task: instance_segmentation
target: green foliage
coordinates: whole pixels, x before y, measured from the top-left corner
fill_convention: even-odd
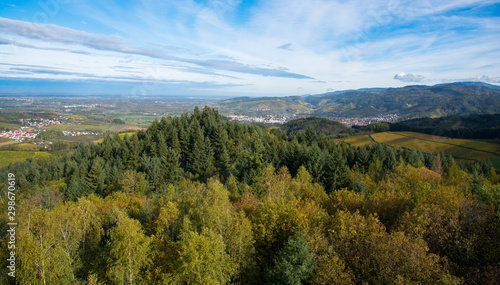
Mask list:
[[[478,188],[475,192],[474,194],[481,200],[487,204],[493,206],[496,211],[500,211],[500,185],[496,184],[496,185],[483,186]]]
[[[199,233],[190,229],[189,222],[186,221],[179,243],[179,259],[180,265],[176,274],[175,283],[182,284],[228,284],[235,272],[235,264],[231,262],[230,256],[225,251],[225,246],[222,236],[209,229],[205,228]]]
[[[113,214],[116,215],[116,226],[110,230],[109,247],[108,267],[107,275],[109,279],[118,284],[132,284],[136,283],[142,268],[148,263],[150,238],[144,235],[142,228],[139,221],[129,218],[125,212],[115,208]]]
[[[133,171],[128,170],[124,171],[120,177],[118,182],[121,186],[123,191],[127,193],[136,193],[145,194],[148,189],[148,182],[147,182],[145,174],[140,172],[138,173],[134,171]]]
[[[298,232],[297,235],[289,238],[285,246],[278,254],[274,262],[275,263],[273,268],[269,273],[269,279],[271,284],[291,284],[296,285],[307,284],[312,280],[315,267],[315,258],[313,253],[311,253],[307,245],[305,235],[303,232]]]
[[[262,129],[254,125],[225,121],[217,111],[206,107],[193,113],[154,121],[148,130],[129,136],[106,136],[100,144],[80,144],[74,151],[44,159],[31,159],[0,168],[0,177],[8,177],[8,172],[16,175],[18,219],[18,282],[25,284],[226,284],[458,284],[495,284],[500,258],[500,193],[494,169],[486,163],[463,165],[444,155],[435,156],[407,149],[396,149],[379,143],[361,147],[351,146],[306,129],[303,134],[288,134],[277,128]],[[0,265],[6,266],[8,235],[0,236]],[[8,215],[0,215],[0,229],[6,234]],[[4,214],[8,211],[8,202],[5,198],[0,205]],[[6,191],[5,180],[0,180],[1,190]]]
[[[17,233],[18,242],[17,246],[17,250],[19,261],[18,277],[21,283],[32,284],[41,282],[46,283],[70,284],[73,279],[73,273],[71,265],[73,260],[65,251],[65,247],[60,236],[57,221],[59,217],[53,212],[38,208],[35,208],[22,219],[22,226]]]
[[[373,123],[369,125],[368,124],[367,128],[369,131],[378,132],[386,132],[390,130],[390,125],[387,123]]]
[[[64,136],[63,132],[58,130],[47,130],[43,132],[40,132],[36,137],[36,139],[45,140],[51,140],[55,138]]]
[[[439,263],[439,257],[431,253],[422,239],[411,239],[401,232],[387,233],[376,217],[371,215],[364,217],[357,212],[353,214],[347,212],[339,211],[334,219],[334,226],[331,232],[331,241],[335,250],[344,259],[359,281],[364,281],[376,284],[434,284],[440,277],[444,273]]]
[[[310,142],[314,140],[316,136],[323,135],[335,136],[341,133],[352,133],[352,129],[349,128],[343,125],[338,122],[330,120],[325,118],[315,117],[308,117],[306,118],[296,119],[288,122],[281,126],[280,128],[289,135],[294,134],[300,137],[304,137],[303,141]]]
[[[103,165],[103,159],[99,158],[96,158],[93,163],[91,168],[86,178],[85,179],[87,188],[92,192],[89,193],[94,193],[105,194],[104,189],[106,188],[105,179],[105,175]]]

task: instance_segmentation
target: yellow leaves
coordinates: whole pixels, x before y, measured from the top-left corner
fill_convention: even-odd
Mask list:
[[[435,183],[440,183],[442,178],[440,174],[426,168],[422,167],[423,168],[417,168],[416,171],[419,175],[421,180],[426,182]]]
[[[268,198],[273,200],[288,199],[292,198],[293,194],[289,190],[290,184],[292,179],[288,170],[285,166],[279,169],[275,175],[274,170],[275,170],[272,165],[268,165],[262,172],[261,176],[257,180],[257,185],[261,190],[260,192],[264,194]]]
[[[179,260],[180,264],[176,276],[176,282],[180,284],[224,284],[228,283],[236,272],[236,264],[232,263],[229,256],[225,251],[225,245],[223,241],[222,236],[206,228],[204,228],[201,234],[191,230],[184,230],[179,241]]]
[[[325,202],[325,207],[329,212],[330,214],[334,214],[337,210],[341,210],[353,212],[357,210],[363,210],[366,203],[364,195],[349,190],[345,188],[343,189],[332,192],[328,195],[328,199]]]
[[[246,216],[251,216],[259,204],[259,202],[257,198],[252,194],[250,192],[246,192],[243,196],[240,201],[234,204],[233,205],[234,210],[237,212],[241,211],[241,210],[245,212]]]
[[[319,258],[318,266],[316,276],[312,283],[316,285],[326,285],[333,284],[344,285],[348,285],[355,284],[353,280],[353,276],[346,267],[345,262],[337,255],[333,253],[328,254],[320,257]]]
[[[261,253],[266,252],[265,255],[271,254],[271,247],[274,251],[280,246],[291,236],[306,225],[305,216],[300,213],[297,201],[289,201],[274,202],[270,200],[267,200],[258,206],[251,218],[254,226],[254,238],[255,236],[257,250],[261,250]]]
[[[340,210],[336,215],[333,222],[330,239],[334,249],[349,265],[355,275],[365,281],[382,284],[396,284],[401,281],[407,284],[433,284],[443,272],[439,257],[430,253],[426,243],[419,237],[410,238],[402,232],[387,233],[383,225],[372,215],[365,217],[357,212],[353,214]]]
[[[296,177],[293,179],[303,184],[308,184],[312,183],[312,177],[309,173],[304,165],[301,165],[297,171]]]
[[[105,198],[105,203],[110,204],[112,208],[115,206],[121,209],[125,210],[129,213],[133,214],[137,214],[140,210],[144,208],[144,204],[147,202],[145,198],[146,197],[138,196],[138,194],[130,193],[118,192],[114,192],[113,194]]]
[[[318,204],[313,201],[302,201],[298,204],[299,208],[299,216],[303,223],[302,223],[306,229],[308,233],[312,232],[316,229],[324,229],[329,221],[329,216],[325,209],[324,209]]]
[[[314,201],[318,203],[323,203],[328,197],[324,189],[324,187],[316,183],[312,184],[304,184],[294,179],[290,186],[290,190],[296,197],[301,199],[306,200]]]
[[[149,262],[150,248],[151,239],[144,234],[141,224],[136,220],[131,218],[122,210],[114,207],[113,214],[116,218],[116,226],[110,230],[109,248],[110,247],[108,262],[109,266],[107,274],[110,279],[117,283],[124,284],[133,284],[138,277],[141,268]]]
[[[81,209],[76,206],[75,203],[67,202],[69,203],[60,203],[54,210],[50,211],[37,207],[33,208],[33,210],[19,218],[19,224],[16,248],[20,264],[18,279],[21,283],[32,284],[41,282],[65,284],[74,279],[71,265],[76,257],[75,251],[80,243],[83,232],[82,223],[89,223],[86,221],[82,220]]]
[[[463,190],[455,186],[439,186],[436,190],[429,193],[422,201],[422,203],[438,205],[442,208],[448,212],[457,212],[461,206],[468,202],[470,198]]]
[[[157,220],[156,221],[156,227],[155,225],[157,235],[162,239],[168,240],[167,238],[169,234],[173,234],[173,227],[175,222],[179,219],[181,214],[176,203],[168,201],[166,205],[160,208]]]
[[[145,174],[141,172],[138,172],[130,170],[125,170],[121,175],[118,181],[122,188],[125,193],[138,193],[143,194],[147,191],[148,185]]]
[[[419,282],[424,283],[431,283],[438,279],[440,274],[441,268],[439,264],[439,257],[433,254],[428,254],[428,249],[424,241],[418,238],[411,240],[403,232],[396,232],[391,234],[384,236],[380,242],[374,244],[374,250],[377,257],[376,261],[380,271],[380,278],[389,282],[396,277],[395,283],[403,281],[407,284]]]

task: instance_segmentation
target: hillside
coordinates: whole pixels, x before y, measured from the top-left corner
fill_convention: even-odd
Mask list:
[[[295,96],[280,98],[237,98],[223,101],[221,105],[226,108],[231,108],[238,112],[243,112],[257,108],[266,108],[277,112],[302,113],[310,113],[313,115],[324,116],[360,117],[392,114],[397,113],[404,119],[427,117],[433,118],[451,115],[490,114],[500,113],[500,90],[487,86],[464,83],[453,83],[433,86],[408,86],[400,88],[356,90],[350,91],[328,93],[304,98]]]
[[[273,112],[277,114],[296,113],[308,113],[315,107],[305,100],[307,99],[297,96],[292,96],[288,97],[278,97],[256,98],[244,97],[231,99],[220,102],[220,108],[227,108],[232,113],[258,114],[259,112],[273,110]]]
[[[295,134],[301,132],[307,132],[308,129],[312,129],[316,134],[337,135],[341,133],[352,132],[352,129],[345,126],[338,122],[330,120],[325,118],[313,117],[307,117],[309,118],[304,118],[292,120],[281,126],[281,129],[288,134]]]

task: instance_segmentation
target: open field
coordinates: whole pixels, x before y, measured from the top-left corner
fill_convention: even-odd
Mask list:
[[[55,130],[80,131],[98,131],[104,126],[100,125],[81,125],[77,124],[73,125],[65,124],[62,124],[58,125],[54,125],[46,127],[45,129],[50,130]]]
[[[35,158],[49,156],[51,155],[48,153],[43,152],[27,151],[0,151],[0,167],[7,166],[12,162],[23,161],[31,157]]]
[[[3,150],[12,150],[12,149],[24,151],[38,151],[39,147],[40,146],[35,145],[35,144],[19,142],[17,141],[12,141],[11,140],[4,142],[0,142],[0,149]]]
[[[129,123],[136,124],[141,124],[148,125],[153,121],[156,119],[161,119],[161,116],[157,115],[148,115],[150,116],[142,115],[124,115],[119,118]]]
[[[53,141],[66,142],[70,143],[87,142],[92,142],[103,138],[103,135],[85,135],[81,136],[63,136],[54,138]]]
[[[121,137],[123,137],[127,135],[131,136],[132,135],[136,133],[137,132],[127,132],[123,133],[119,133],[118,135]],[[94,140],[94,143],[101,143],[103,140],[103,138],[101,138],[97,140]]]
[[[352,136],[347,138],[341,139],[339,139],[347,143],[352,146],[362,146],[364,145],[373,143],[373,141],[370,137],[369,135],[361,135],[357,136]]]
[[[105,132],[107,131],[112,132],[121,132],[131,130],[138,130],[142,128],[133,124],[118,124],[108,123],[100,122],[102,123],[88,124],[79,124],[71,125],[67,124],[55,125],[45,128],[49,130],[53,130],[80,131],[84,131]]]
[[[19,129],[20,127],[20,125],[13,124],[5,122],[0,122],[0,128],[6,128],[4,129],[8,128],[12,130],[15,129]]]
[[[4,147],[9,146],[16,144],[19,144],[19,142],[10,140],[9,138],[7,141],[1,141],[0,143],[0,147]]]
[[[0,147],[5,146],[6,146],[10,145],[15,144],[20,142],[10,140],[9,138],[0,137]]]
[[[417,150],[428,153],[432,153],[436,154],[441,152],[459,159],[474,160],[491,159],[496,168],[500,168],[500,144],[494,141],[482,140],[459,139],[435,136],[420,133],[410,132],[383,132],[369,135],[363,135],[350,137],[342,140],[354,146],[361,146],[367,144],[372,143],[371,137],[374,141],[387,144],[396,147],[404,147]]]

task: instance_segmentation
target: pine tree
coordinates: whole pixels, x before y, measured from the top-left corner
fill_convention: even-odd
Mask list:
[[[179,166],[179,162],[180,156],[175,150],[169,147],[164,155],[161,156],[162,171],[163,181],[167,183],[173,183],[179,179],[180,174],[182,170]]]
[[[394,150],[395,149],[388,149],[386,153],[385,158],[383,161],[383,167],[386,172],[392,171],[396,165],[397,159],[396,161],[396,156]]]
[[[87,187],[89,187],[91,191],[91,193],[96,193],[101,195],[105,194],[104,189],[106,188],[105,179],[105,175],[103,167],[103,162],[101,158],[96,158],[94,160],[90,171],[85,179],[86,181]]]
[[[198,106],[195,106],[192,116],[193,117],[194,117],[199,120],[201,118],[201,114],[200,110]]]
[[[165,136],[161,135],[163,133],[160,133],[160,134],[157,140],[158,140],[157,147],[157,152],[156,156],[160,157],[166,155],[167,149],[167,144],[165,138]]]
[[[325,161],[323,176],[321,177],[321,181],[324,186],[327,193],[340,188],[346,187],[350,184],[349,175],[350,171],[347,165],[345,157],[342,157],[340,150],[326,156]]]
[[[172,128],[170,142],[170,147],[176,151],[177,153],[181,153],[181,145],[178,136],[178,132],[176,128]]]
[[[308,171],[313,177],[317,179],[321,177],[323,174],[323,168],[322,153],[316,142],[313,142],[311,146],[307,150],[306,167]]]
[[[206,156],[205,158],[207,152],[205,143],[203,133],[196,118],[194,117],[191,122],[191,128],[190,151],[188,154],[188,170],[194,174],[201,175],[205,173],[205,164]]]
[[[211,141],[213,144],[215,162],[215,166],[216,166],[218,170],[224,173],[228,171],[230,166],[230,159],[229,154],[227,150],[228,136],[226,131],[223,125],[220,121],[215,129],[214,127],[213,137]]]
[[[275,262],[274,268],[269,273],[269,281],[273,284],[288,284],[295,285],[308,284],[314,276],[315,264],[315,258],[313,253],[309,251],[305,235],[301,230],[297,235],[289,238],[284,248],[279,252]]]
[[[71,177],[69,183],[65,192],[66,197],[71,201],[75,201],[79,198],[90,194],[90,188],[86,186],[85,180],[81,180],[83,179],[79,176],[79,173],[74,173]]]

